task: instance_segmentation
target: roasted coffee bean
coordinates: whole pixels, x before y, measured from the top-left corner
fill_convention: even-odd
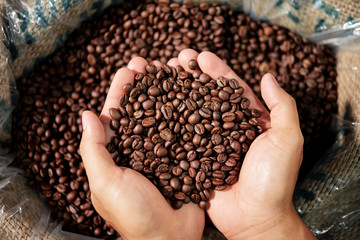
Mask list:
[[[199,182],[203,182],[205,179],[205,173],[201,170],[197,173],[196,177],[196,181]]]
[[[168,129],[165,129],[161,131],[160,132],[160,137],[165,141],[170,141],[174,140],[174,136],[171,130],[167,128]]]
[[[233,175],[231,175],[225,179],[226,184],[230,185],[237,181],[237,177]]]
[[[174,195],[175,198],[179,200],[184,200],[186,196],[184,192],[175,192]]]
[[[246,137],[250,140],[253,140],[255,138],[256,134],[253,130],[247,130],[245,133]]]
[[[152,127],[155,126],[156,120],[154,117],[147,117],[149,118],[145,118],[142,122],[142,126],[146,128]]]
[[[206,210],[208,207],[208,202],[204,201],[200,201],[199,203],[199,207],[202,209]]]
[[[167,105],[163,105],[161,108],[161,112],[163,116],[166,120],[168,120],[172,118],[172,114],[173,114],[171,107]]]
[[[120,120],[121,116],[121,115],[120,111],[114,108],[110,108],[109,111],[110,116],[115,120]]]
[[[210,80],[210,76],[208,74],[204,73],[202,73],[199,77],[199,82],[203,83],[204,84],[208,83]],[[205,91],[207,91],[206,89]],[[199,91],[200,93],[200,90]]]
[[[203,124],[196,124],[194,127],[195,132],[201,136],[201,135],[205,134],[205,128]]]
[[[188,119],[188,122],[191,124],[196,124],[200,121],[200,117],[202,116],[198,115],[200,114],[194,113],[190,115]]]
[[[192,59],[191,59],[188,64],[188,65],[191,70],[195,70],[198,69],[198,65],[196,60]]]
[[[200,113],[201,117],[206,118],[210,118],[212,113],[211,114],[211,110],[206,108],[202,108],[200,109],[199,110],[199,115]]]

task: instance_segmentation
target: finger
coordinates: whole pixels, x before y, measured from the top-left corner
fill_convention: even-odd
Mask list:
[[[124,89],[123,91],[123,86],[128,83],[134,83],[134,75],[139,72],[145,72],[145,66],[147,65],[147,61],[141,57],[134,57],[129,63],[127,68],[122,68],[118,70],[112,82],[102,111],[100,117],[100,119],[105,125],[108,124],[111,119],[109,112],[109,108],[117,108],[119,105],[119,100],[121,96],[125,94]]]
[[[109,89],[109,91],[106,98],[105,103],[100,116],[100,120],[105,124],[108,124],[111,120],[110,114],[109,113],[109,109],[111,108],[115,108],[119,107],[119,100],[121,96],[125,94],[124,89],[123,91],[123,86],[128,83],[132,83],[133,85],[134,79],[134,72],[128,68],[124,67],[117,71]]]
[[[280,131],[287,134],[292,133],[301,134],[299,125],[299,121],[298,114],[295,101],[286,91],[281,88],[274,77],[270,74],[265,74],[262,79],[261,84],[261,90],[262,96],[266,104],[270,110],[271,125],[271,129]]]
[[[180,63],[178,58],[173,58],[169,60],[167,64],[168,65],[175,68],[176,66],[180,65]]]
[[[199,53],[192,49],[184,49],[186,50],[182,50],[179,54],[178,57],[180,64],[185,70],[185,71],[192,72],[194,71],[190,69],[188,65],[189,61],[193,59],[196,60],[197,60]]]
[[[222,76],[228,79],[235,79],[239,81],[240,86],[244,88],[243,96],[250,100],[250,104],[249,109],[256,109],[261,112],[261,116],[259,120],[260,124],[264,129],[268,129],[270,126],[270,122],[269,113],[247,84],[243,80],[239,78],[235,72],[218,57],[214,54],[210,52],[206,51],[201,53],[200,53],[197,59],[200,69],[204,72],[210,75],[213,79],[217,79],[218,77]]]
[[[137,72],[145,73],[145,68],[148,63],[144,58],[140,57],[134,57],[136,58],[132,58],[128,64],[127,68],[128,68],[134,72],[134,74],[139,73]]]
[[[80,145],[80,152],[86,171],[90,184],[100,181],[105,177],[111,175],[112,170],[115,165],[108,151],[105,146],[105,134],[103,125],[95,114],[89,111],[85,111],[82,115],[83,130],[82,137]]]
[[[155,65],[157,69],[157,70],[161,69],[161,68],[164,64],[157,60],[150,62]]]

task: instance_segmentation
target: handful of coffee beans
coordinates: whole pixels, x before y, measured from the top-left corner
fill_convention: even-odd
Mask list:
[[[109,152],[113,154],[113,158],[116,164],[129,167],[139,172],[152,181],[170,203],[173,208],[178,209],[185,203],[193,202],[203,209],[207,208],[212,189],[222,190],[236,182],[243,159],[251,143],[263,131],[257,120],[261,114],[257,109],[249,109],[250,101],[242,96],[244,91],[236,79],[227,80],[223,77],[214,80],[207,74],[200,71],[196,60],[190,60],[188,64],[193,73],[186,72],[180,65],[175,68],[165,65],[158,71],[155,65],[150,64],[146,66],[146,73],[137,73],[135,77],[135,84],[128,83],[122,89],[127,93],[120,98],[120,107],[108,109],[112,118],[110,126],[114,131],[115,135],[107,146]]]

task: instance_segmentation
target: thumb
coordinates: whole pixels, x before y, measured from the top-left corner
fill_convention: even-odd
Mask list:
[[[107,176],[111,175],[110,172],[113,168],[115,164],[112,159],[110,154],[105,146],[105,133],[103,125],[95,114],[89,111],[85,111],[82,115],[83,132],[81,141],[80,146],[80,152],[88,178],[91,185],[101,182],[99,181]]]
[[[279,137],[286,138],[287,136],[292,138],[296,137],[302,139],[302,134],[300,128],[298,114],[295,100],[284,90],[280,87],[273,75],[269,74],[265,74],[262,79],[261,84],[261,93],[264,100],[266,104],[270,110],[271,128],[271,132]]]

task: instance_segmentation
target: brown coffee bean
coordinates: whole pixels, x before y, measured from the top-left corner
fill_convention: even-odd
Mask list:
[[[169,186],[165,186],[161,189],[163,190],[161,191],[164,197],[168,199],[172,197],[173,193],[173,187]]]
[[[159,157],[166,157],[168,153],[168,150],[164,147],[159,147],[156,152],[156,155]]]
[[[121,116],[121,113],[119,112],[120,111],[114,108],[110,108],[109,111],[110,116],[115,120],[120,120]]]
[[[142,161],[146,158],[145,157],[144,153],[141,152],[137,150],[136,149],[133,153],[133,157],[135,161]]]
[[[193,181],[191,177],[189,176],[185,176],[183,180],[184,184],[188,185],[192,185]]]
[[[239,89],[240,88],[240,84],[239,84],[238,80],[234,79],[230,79],[229,82],[229,86],[233,89]]]
[[[247,130],[245,133],[246,137],[250,140],[253,140],[255,137],[256,136],[254,131],[252,130]]]
[[[178,178],[175,177],[170,180],[170,185],[173,189],[178,190],[180,190],[180,182]]]
[[[154,105],[154,101],[150,100],[147,100],[142,103],[142,107],[146,110],[151,109]]]
[[[195,110],[197,108],[197,104],[196,103],[193,99],[189,98],[187,100],[186,98],[185,104],[186,102],[186,107],[190,110]]]
[[[152,73],[152,74],[156,73],[156,69],[157,70],[155,65],[151,64],[147,64],[145,68],[148,73]]]
[[[175,198],[179,200],[184,200],[186,196],[184,192],[175,192],[174,195]]]
[[[172,170],[172,174],[175,176],[180,176],[182,173],[182,168],[178,166],[176,168],[175,166]]]
[[[174,136],[171,130],[167,128],[161,131],[160,132],[160,137],[165,141],[170,141],[174,140]]]
[[[251,115],[255,118],[259,118],[261,115],[260,111],[256,109],[252,109],[251,111]]]
[[[218,145],[222,143],[222,138],[219,134],[215,134],[211,136],[211,140],[214,145]]]
[[[202,73],[199,77],[199,82],[200,82],[204,84],[208,83],[210,80],[210,76],[207,74],[206,73]]]
[[[147,117],[149,118],[145,118],[142,122],[142,126],[146,128],[155,126],[156,120],[154,117]]]
[[[224,114],[223,112],[222,119],[224,122],[231,122],[235,120],[236,118],[236,117],[235,113],[231,112],[225,112]]]
[[[183,161],[180,161],[179,165],[183,170],[187,171],[189,168],[190,164],[186,161],[182,160]]]
[[[198,169],[200,166],[200,162],[197,160],[192,161],[190,163],[190,167],[196,169]]]
[[[218,96],[221,100],[225,101],[229,100],[230,96],[231,95],[227,92],[223,90],[221,90],[220,92],[219,90]]]
[[[196,124],[194,127],[195,132],[201,136],[201,135],[205,134],[205,128],[203,124]]]
[[[173,114],[171,107],[167,105],[163,105],[161,108],[161,112],[164,118],[167,120],[171,119]]]
[[[221,191],[225,189],[227,187],[224,185],[219,185],[221,186],[216,186],[214,189],[218,191]]]
[[[246,98],[244,98],[242,99],[240,105],[241,103],[241,108],[243,109],[247,109],[249,107],[250,103],[250,101]]]
[[[228,158],[228,159],[225,163],[226,166],[231,167],[235,167],[236,165],[236,160],[232,158]]]
[[[189,123],[195,125],[193,124],[197,124],[200,120],[200,115],[195,113],[194,113],[190,115],[188,119],[188,121]]]
[[[133,87],[134,86],[130,83],[128,83],[124,85],[123,88],[125,94],[129,94]]]
[[[237,177],[233,175],[231,175],[225,179],[226,184],[230,185],[234,184],[237,180]]]
[[[191,197],[191,201],[196,204],[198,204],[201,200],[200,196],[197,194],[192,194]]]
[[[203,182],[205,179],[205,173],[204,172],[200,170],[196,175],[196,181],[199,182]]]
[[[170,173],[162,173],[159,175],[159,179],[164,180],[168,180],[172,179],[172,177]]]
[[[190,167],[188,170],[189,176],[193,178],[195,178],[196,174],[196,170],[194,168]]]
[[[192,59],[191,59],[188,64],[188,65],[191,70],[195,70],[198,69],[198,65],[196,60]]]
[[[182,192],[186,194],[190,193],[192,189],[192,187],[193,186],[189,185],[184,184],[182,187]]]
[[[208,202],[204,201],[200,201],[199,204],[199,206],[200,208],[205,210],[208,209],[209,205],[208,206]]]
[[[205,108],[201,108],[199,111],[199,115],[200,113],[201,117],[206,118],[210,118],[212,113],[210,109]]]

